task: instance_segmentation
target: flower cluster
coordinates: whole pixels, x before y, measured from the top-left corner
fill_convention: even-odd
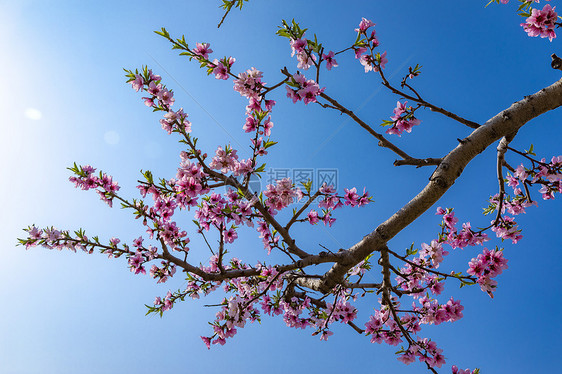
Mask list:
[[[533,168],[527,169],[522,165],[518,166],[513,177],[508,176],[509,185],[514,189],[514,193],[519,196],[524,195],[520,188],[518,188],[519,182],[530,185],[539,183],[541,187],[539,190],[544,200],[550,200],[555,198],[554,193],[562,193],[562,156],[553,156],[548,164],[544,158],[539,161],[537,160],[533,160]]]
[[[196,47],[192,50],[194,57],[201,61],[208,60],[208,55],[214,51],[210,48],[210,43],[196,43]]]
[[[370,342],[379,344],[383,342],[395,346],[403,342],[404,338],[403,332],[398,323],[394,320],[388,307],[384,307],[380,310],[375,311],[375,314],[370,316],[369,320],[365,325],[365,334],[372,337]],[[445,363],[445,359],[442,353],[443,350],[437,347],[436,343],[426,338],[418,338],[417,341],[410,342],[408,349],[402,349],[397,352],[399,355],[398,360],[406,364],[410,364],[417,359],[421,362],[425,362],[431,367],[440,367]],[[443,321],[448,320],[453,321],[462,317],[462,306],[451,299],[446,305],[442,306],[433,314],[439,314]],[[413,314],[406,314],[399,319],[403,329],[408,333],[415,333],[421,330],[420,323],[427,323]],[[432,310],[425,310],[418,307],[415,311],[421,314],[429,314]],[[395,308],[399,306],[398,301],[392,301]]]
[[[274,210],[280,210],[286,207],[291,204],[295,201],[299,201],[303,196],[303,192],[299,188],[294,186],[290,178],[283,178],[285,179],[278,180],[275,185],[271,184],[267,185],[267,190],[263,193],[268,199],[265,201],[266,205]]]
[[[453,365],[452,368],[452,374],[477,374],[479,373],[479,369],[475,369],[472,371],[469,369],[468,368],[463,370],[464,369],[457,369],[459,368],[455,365]],[[508,0],[502,0],[502,2],[505,1],[510,1]]]
[[[433,324],[438,325],[444,322],[453,322],[463,318],[462,310],[464,309],[459,300],[454,301],[451,297],[445,305],[440,305],[435,299],[431,299],[426,296],[423,296],[418,300],[421,306],[418,306],[413,302],[413,310],[421,315],[420,324]]]
[[[168,310],[172,309],[174,304],[174,300],[173,296],[171,292],[168,292],[166,296],[163,301],[160,297],[156,297],[154,303],[155,307],[159,308],[162,312]]]
[[[326,66],[327,70],[331,70],[333,68],[331,67],[336,67],[339,65],[338,64],[334,57],[335,57],[335,53],[333,51],[329,51],[328,54],[322,54],[322,57],[325,62],[326,60]]]
[[[538,203],[531,200],[527,187],[537,183],[542,186],[539,190],[544,200],[554,199],[556,193],[562,193],[562,156],[554,156],[548,164],[544,158],[540,160],[531,159],[534,167],[527,169],[521,164],[513,171],[513,176],[508,173],[505,179],[508,185],[513,189],[514,197],[508,195],[502,194],[500,200],[500,193],[490,197],[489,206],[483,210],[485,215],[497,211],[501,208],[497,218],[492,222],[492,229],[500,239],[511,239],[513,243],[517,243],[522,237],[521,232],[513,217],[503,215],[506,211],[513,216],[525,213],[527,208]]]
[[[285,20],[277,33],[279,35],[289,39],[291,50],[291,57],[296,56],[298,69],[307,70],[313,65],[319,68],[321,63],[325,61],[327,70],[330,70],[334,67],[339,66],[335,58],[336,53],[332,51],[325,53],[322,44],[318,43],[315,35],[313,40],[309,40],[304,37],[306,29],[301,29],[299,25],[293,20],[290,26]]]
[[[515,244],[524,237],[521,234],[521,230],[519,229],[517,224],[513,218],[509,216],[502,216],[498,221],[494,220],[491,222],[493,225],[491,229],[494,233],[495,232],[497,237],[503,240],[508,239],[512,240],[513,244]]]
[[[453,209],[444,209],[438,206],[436,215],[437,214],[442,216],[443,241],[450,245],[453,249],[458,248],[464,248],[468,246],[473,246],[480,245],[489,240],[488,236],[484,233],[480,231],[473,231],[470,222],[463,223],[460,232],[455,225],[458,223],[458,218],[455,217]]]
[[[20,239],[20,243],[24,245],[28,249],[32,247],[39,246],[49,249],[54,249],[61,250],[65,248],[74,252],[78,250],[92,254],[97,247],[101,253],[107,254],[109,258],[117,258],[125,254],[131,272],[138,274],[146,274],[144,264],[153,260],[163,258],[158,252],[156,247],[149,245],[147,248],[143,246],[143,238],[140,237],[134,240],[132,246],[137,250],[132,250],[129,245],[125,244],[119,245],[121,241],[117,238],[111,238],[108,244],[102,244],[97,237],[89,238],[83,230],[75,231],[73,235],[67,231],[57,229],[52,227],[41,229],[31,225],[26,231],[28,232],[28,239]],[[159,283],[164,283],[175,274],[177,266],[165,260],[160,263],[161,266],[151,265],[150,274]]]
[[[395,346],[402,342],[402,333],[397,323],[390,316],[390,312],[387,308],[380,310],[376,310],[374,315],[371,315],[369,319],[365,324],[365,333],[367,336],[371,336],[371,343],[382,343],[383,341],[388,344]]]
[[[299,38],[295,39],[290,39],[291,50],[292,49],[291,57],[296,56],[298,63],[297,68],[305,70],[308,70],[310,66],[316,62],[317,58],[308,48],[308,43],[307,39],[303,38]]]
[[[386,57],[387,53],[386,51],[381,54],[379,53],[374,53],[374,49],[378,47],[380,43],[376,37],[376,33],[373,28],[369,33],[369,29],[376,25],[371,21],[362,17],[359,27],[354,30],[358,33],[358,38],[352,47],[355,53],[355,58],[358,59],[363,66],[366,73],[370,71],[378,72],[379,70],[384,69],[385,65],[388,61]]]
[[[37,228],[34,224],[26,229],[24,229],[28,234],[28,238],[20,240],[20,244],[24,244],[27,249],[40,245],[48,249],[54,249],[61,250],[66,248],[75,252],[78,247],[88,253],[83,243],[87,243],[88,239],[84,234],[83,239],[75,241],[67,240],[71,236],[67,232],[59,230],[53,227],[42,229]]]
[[[508,195],[503,197],[503,201],[501,205],[501,211],[502,215],[506,211],[512,215],[518,215],[526,212],[526,208],[538,204],[535,202],[531,203],[523,193],[520,189],[514,188],[516,194],[513,198]],[[492,195],[489,200],[489,207],[485,209],[487,214],[492,211],[497,211],[500,204],[499,202],[500,198],[498,194]],[[516,182],[518,181],[514,178],[508,175],[507,179],[510,180],[509,186],[513,186],[512,180]]]
[[[393,111],[394,115],[390,117],[392,121],[384,121],[382,125],[385,126],[390,126],[386,131],[387,134],[394,134],[400,136],[405,131],[409,133],[412,131],[413,126],[419,125],[421,121],[414,116],[415,109],[410,106],[406,106],[407,100],[402,104],[399,100],[396,107]]]
[[[431,261],[425,258],[425,254],[420,254],[420,256],[411,260],[411,264],[407,263],[400,270],[400,275],[395,279],[399,287],[403,290],[411,294],[415,298],[423,297],[423,291],[427,289],[431,291],[434,295],[438,295],[442,293],[444,286],[442,282],[440,282],[436,276],[424,269],[430,269],[434,266]],[[442,252],[444,254],[449,252]]]
[[[284,321],[288,327],[303,329],[311,326],[317,330],[312,335],[320,334],[320,340],[327,340],[329,336],[333,334],[328,328],[329,324],[336,322],[347,323],[356,319],[357,311],[347,300],[351,295],[345,290],[335,291],[336,299],[334,304],[328,303],[305,296],[295,296],[283,295],[279,291],[283,289],[285,274],[278,271],[274,267],[258,264],[254,269],[259,270],[259,276],[243,277],[230,280],[224,284],[224,291],[235,293],[235,296],[223,300],[221,309],[216,315],[216,320],[212,323],[213,329],[213,335],[208,337],[201,337],[209,349],[212,344],[224,344],[227,338],[234,336],[237,332],[237,328],[243,328],[248,321],[260,320],[260,308],[266,315],[282,315]],[[172,301],[188,294],[198,293],[202,290],[216,289],[217,285],[210,286],[210,282],[198,282],[193,278],[188,285],[189,291],[181,292],[171,296]],[[225,266],[223,270],[240,269],[252,269],[236,260],[231,261],[231,266]],[[209,268],[203,269],[219,271],[215,259],[214,264]]]
[[[120,188],[117,183],[118,182],[113,181],[112,177],[104,173],[100,172],[98,177],[94,174],[96,169],[89,165],[81,166],[74,164],[73,168],[68,168],[77,175],[69,177],[69,180],[74,183],[76,188],[81,188],[82,190],[97,189],[96,191],[100,197],[101,200],[105,202],[111,207],[116,193]]]
[[[173,91],[167,89],[161,82],[161,77],[152,73],[153,72],[145,67],[140,74],[137,69],[134,74],[131,70],[126,70],[128,81],[136,91],[145,91],[151,96],[143,97],[145,105],[151,107],[156,111],[165,111],[164,118],[159,121],[163,129],[170,134],[175,131],[187,133],[191,132],[191,124],[187,119],[187,114],[184,113],[182,107],[177,111],[171,110],[171,106],[174,104],[175,100],[173,96]]]
[[[229,244],[239,237],[235,230],[238,226],[244,224],[251,227],[254,226],[250,219],[252,214],[251,202],[243,201],[239,198],[235,198],[233,194],[229,194],[228,200],[213,192],[210,196],[204,197],[200,204],[195,216],[201,228],[209,232],[211,226],[220,230],[223,240]],[[229,229],[226,229],[227,224],[232,223]]]
[[[238,78],[234,80],[234,90],[240,93],[240,95],[249,99],[260,100],[260,93],[263,88],[265,84],[262,80],[263,74],[262,72],[253,67],[252,68],[242,73],[238,74]]]
[[[365,205],[370,202],[370,198],[364,187],[363,195],[359,195],[355,187],[351,189],[345,188],[344,204],[353,207],[357,207]]]
[[[271,130],[274,125],[269,114],[270,114],[273,107],[276,103],[274,100],[262,100],[251,97],[249,100],[249,104],[246,108],[246,113],[247,117],[242,129],[247,133],[252,132],[256,132],[260,135],[271,136]],[[255,147],[254,152],[254,156],[268,154],[256,150],[260,147]],[[255,146],[257,142],[262,143],[263,139],[259,138],[260,139],[251,139]],[[262,109],[262,102],[264,107]],[[263,151],[265,151],[264,147]]]
[[[398,359],[404,363],[409,364],[415,361],[416,356],[420,362],[424,362],[431,367],[436,367],[440,368],[445,362],[445,358],[442,354],[443,350],[437,347],[436,343],[432,341],[427,339],[423,339],[419,338],[417,342],[409,346],[409,347]]]
[[[508,268],[507,264],[508,260],[503,257],[503,251],[496,249],[491,251],[484,247],[484,251],[475,258],[470,261],[469,266],[468,273],[477,277],[478,277],[477,283],[480,285],[481,289],[489,294],[493,299],[493,292],[497,286],[497,281],[491,279],[502,273],[503,270]]]
[[[299,73],[295,73],[297,74],[292,75],[290,82],[287,82],[286,89],[288,98],[292,99],[293,103],[302,100],[306,104],[313,102],[317,102],[316,97],[322,93],[326,89],[321,87],[313,80],[307,80],[305,76]]]
[[[539,36],[542,38],[547,38],[551,41],[556,38],[556,34],[554,30],[558,19],[558,16],[554,8],[548,4],[543,7],[543,10],[533,9],[531,15],[521,24],[528,36],[533,37]]]
[[[261,220],[257,222],[256,231],[260,234],[258,238],[261,238],[265,248],[268,252],[268,256],[274,247],[278,246],[279,239],[278,235],[272,233],[268,224],[266,221]]]
[[[213,60],[212,64],[208,64],[209,69],[213,75],[214,74],[216,79],[227,80],[229,79],[230,70],[236,59],[232,57],[226,57],[220,60],[216,59]]]
[[[356,188],[349,189],[345,188],[345,196],[338,196],[333,185],[327,185],[325,182],[320,188],[318,193],[323,197],[318,203],[319,207],[323,209],[323,215],[321,215],[315,210],[310,210],[307,216],[308,222],[313,225],[317,223],[321,220],[327,225],[331,226],[337,220],[331,216],[334,209],[343,207],[344,205],[354,207],[359,207],[367,204],[373,199],[364,188],[362,195],[359,195]]]
[[[429,258],[431,262],[432,267],[436,269],[443,260],[443,256],[449,255],[449,252],[443,250],[441,243],[436,240],[432,240],[430,245],[423,243],[421,245],[420,258],[422,259]]]

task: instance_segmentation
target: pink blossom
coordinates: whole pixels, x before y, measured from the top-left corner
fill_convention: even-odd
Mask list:
[[[469,369],[468,368],[463,370],[458,368],[456,365],[453,365],[452,368],[452,374],[471,374],[476,372],[474,371],[472,371]],[[501,0],[502,3],[506,3],[510,0]]]
[[[200,338],[202,339],[204,343],[207,347],[209,350],[210,348],[211,342],[211,338],[207,337],[205,337],[201,336]]]
[[[237,235],[236,231],[232,228],[228,230],[223,232],[223,238],[225,242],[229,243],[233,243],[235,239],[239,238],[238,237],[238,233]]]
[[[292,99],[293,103],[295,103],[300,100],[300,98],[296,91],[292,89],[288,86],[286,85],[285,87],[287,92],[286,96],[291,99]]]
[[[229,149],[224,150],[219,146],[217,150],[216,149],[216,154],[209,165],[212,169],[221,170],[222,173],[227,173],[229,170],[232,171],[235,169],[236,164],[236,160],[238,160],[237,151]]]
[[[408,365],[411,363],[415,362],[416,357],[414,353],[409,350],[407,350],[407,351],[398,357],[397,359],[407,365]]]
[[[492,227],[492,231],[495,232],[497,237],[503,239],[501,240],[507,239],[511,239],[514,245],[521,239],[522,239],[521,230],[518,229],[518,226],[513,218],[508,216],[503,216],[500,222],[496,226]]]
[[[131,272],[133,272],[136,274],[143,273],[141,274],[146,274],[146,272],[143,266],[141,265],[145,262],[144,258],[140,252],[137,252],[135,255],[130,257],[128,261],[131,268]]]
[[[314,225],[315,224],[318,222],[319,222],[318,213],[314,210],[312,210],[308,213],[307,218],[310,224]]]
[[[156,95],[160,102],[164,105],[170,106],[174,104],[175,99],[173,97],[173,92],[166,89],[167,88],[162,88]]]
[[[431,240],[431,245],[427,245],[426,243],[422,243],[421,246],[422,250],[420,252],[420,256],[423,258],[427,256],[431,259],[434,268],[438,268],[440,263],[443,261],[443,256],[448,255],[448,252],[443,250],[441,243],[435,240]]]
[[[30,238],[35,239],[41,239],[42,233],[43,233],[42,230],[41,230],[34,226],[33,225],[29,231],[28,231]]]
[[[196,47],[192,52],[197,56],[203,59],[207,60],[208,58],[208,54],[213,52],[212,48],[211,50],[210,48],[210,44],[208,43],[196,43]]]
[[[146,97],[142,97],[142,99],[143,99],[146,106],[150,107],[154,105],[154,102],[152,98]]]
[[[450,229],[452,231],[456,231],[456,227],[455,226],[458,221],[458,218],[454,217],[454,212],[452,211],[443,216],[443,221],[446,227]]]
[[[376,71],[378,70],[374,70],[375,65],[375,61],[373,57],[372,56],[368,54],[363,54],[365,55],[361,55],[359,59],[361,64],[364,66],[365,72],[366,73],[370,71]]]
[[[260,92],[263,87],[265,83],[261,80],[263,76],[262,72],[252,67],[252,68],[242,73],[238,74],[238,78],[234,80],[234,90],[238,92],[243,96],[248,98],[252,98],[259,101],[260,96]]]
[[[141,75],[140,74],[136,74],[135,77],[135,79],[130,82],[132,86],[133,89],[138,92],[139,90],[143,90],[144,82],[144,81]]]
[[[321,334],[320,339],[321,340],[327,341],[329,336],[333,335],[333,332],[332,332],[328,330],[323,330]]]
[[[293,184],[290,178],[284,178],[286,179],[279,180],[276,185],[269,184],[266,191],[264,191],[264,195],[268,197],[266,204],[270,207],[276,210],[280,210],[284,208],[290,204],[295,200],[299,200],[303,197],[302,191],[298,188],[293,186]]]
[[[256,121],[252,116],[248,116],[250,117],[247,117],[244,125],[243,128],[246,133],[254,131],[257,129],[256,125]]]
[[[503,270],[508,268],[507,264],[508,260],[503,257],[503,252],[497,249],[492,251],[485,248],[483,252],[469,262],[469,268],[466,273],[478,277],[477,282],[481,287],[482,291],[487,292],[493,299],[493,292],[497,285],[497,281],[491,279],[502,273]]]
[[[355,57],[356,59],[360,59],[363,53],[365,53],[367,50],[367,48],[363,47],[355,47],[354,49]]]
[[[309,70],[310,66],[314,65],[317,59],[315,55],[310,53],[304,52],[297,54],[297,62],[298,60],[297,68],[305,70]]]
[[[294,103],[302,99],[305,104],[312,102],[317,102],[316,97],[322,93],[325,88],[320,88],[318,84],[313,80],[308,80],[301,74],[297,73],[292,76],[294,82],[300,86],[295,95],[295,91],[290,88],[286,85],[287,93],[287,97],[292,98]]]
[[[148,87],[147,92],[156,97],[162,88],[162,85],[160,84],[156,84],[155,81],[151,81],[153,82],[150,82]]]
[[[355,29],[356,32],[361,33],[365,33],[366,30],[371,27],[376,25],[372,21],[367,19],[363,17],[360,23],[359,22],[359,27]]]
[[[235,62],[235,58],[231,57],[230,57],[226,60],[226,64],[225,65],[225,61],[216,59],[213,60],[213,64],[214,68],[213,68],[212,72],[215,76],[216,79],[228,80],[229,76],[230,69],[234,62]]]
[[[355,187],[350,190],[346,189],[344,189],[346,193],[344,197],[345,201],[345,205],[350,205],[354,207],[358,205],[359,195],[355,192],[357,191]]]
[[[327,70],[331,70],[332,67],[337,67],[338,65],[335,59],[334,58],[335,54],[333,51],[329,51],[328,54],[322,54],[322,58],[326,61],[326,66]]]
[[[307,40],[304,38],[300,39],[291,39],[290,44],[292,51],[291,56],[292,58],[295,54],[300,54],[305,52],[305,48],[307,45]]]
[[[276,101],[272,100],[265,100],[264,104],[267,111],[271,111],[273,107],[274,106],[276,105]]]
[[[541,36],[541,38],[547,38],[551,41],[556,38],[556,34],[554,30],[558,16],[554,8],[547,4],[542,10],[532,9],[531,16],[526,19],[525,23],[520,24],[531,38],[532,37]]]
[[[268,117],[264,122],[263,125],[263,135],[268,136],[272,135],[271,134],[271,129],[274,125],[270,118],[272,117]]]
[[[318,86],[308,85],[310,86],[305,87],[298,91],[298,94],[305,104],[307,104],[311,102],[316,102],[316,97],[318,94]]]

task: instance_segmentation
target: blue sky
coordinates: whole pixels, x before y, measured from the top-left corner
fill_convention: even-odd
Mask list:
[[[189,113],[194,133],[208,154],[227,142],[246,150],[249,139],[242,129],[246,100],[232,90],[232,84],[209,77],[193,63],[178,55],[152,31],[164,26],[174,35],[185,34],[188,42],[209,41],[216,57],[235,56],[237,73],[253,66],[263,71],[268,84],[282,80],[281,68],[297,69],[287,41],[274,35],[282,19],[296,19],[330,49],[338,50],[354,41],[354,30],[362,16],[374,20],[382,51],[388,51],[387,75],[398,81],[410,65],[424,65],[416,86],[430,102],[481,123],[518,100],[560,79],[560,72],[549,68],[551,52],[561,55],[560,42],[527,37],[518,24],[523,20],[514,13],[514,4],[484,8],[485,1],[424,2],[414,1],[356,1],[344,6],[334,1],[250,1],[243,11],[234,10],[219,31],[215,26],[222,15],[217,1],[186,1],[88,2],[20,0],[0,2],[0,39],[3,88],[0,92],[0,202],[3,208],[0,241],[0,298],[4,301],[0,321],[0,373],[74,373],[153,372],[196,373],[296,372],[419,373],[427,371],[419,364],[406,366],[396,360],[394,347],[374,344],[345,326],[334,326],[335,335],[323,343],[306,331],[287,329],[280,318],[266,318],[241,330],[227,345],[207,350],[198,336],[207,334],[216,310],[202,306],[220,301],[220,295],[178,304],[162,318],[143,315],[154,297],[185,285],[180,276],[163,285],[129,272],[124,259],[108,260],[105,256],[15,247],[16,239],[29,224],[77,230],[81,226],[91,235],[132,240],[144,232],[129,212],[109,208],[93,193],[76,190],[67,180],[72,162],[90,164],[115,176],[125,196],[137,197],[136,186],[140,168],[168,178],[174,176],[182,146],[160,129],[158,114],[151,113],[125,81],[122,69],[149,65],[175,93],[176,105]],[[476,288],[447,287],[444,293],[463,300],[465,318],[457,322],[424,329],[445,351],[448,372],[451,364],[482,369],[484,373],[553,372],[560,367],[560,277],[560,201],[541,202],[518,220],[525,236],[519,245],[503,244],[510,268],[501,275],[494,301]],[[340,188],[365,185],[376,201],[365,208],[339,210],[333,229],[296,227],[295,234],[303,247],[321,251],[320,244],[332,249],[351,246],[408,201],[428,182],[430,168],[393,167],[394,155],[381,147],[359,127],[336,113],[311,105],[291,104],[279,90],[274,115],[273,139],[280,143],[267,155],[268,168],[337,168]],[[375,127],[390,116],[398,98],[383,90],[375,74],[367,74],[352,56],[337,58],[340,66],[320,78],[327,92]],[[482,228],[490,219],[479,214],[489,196],[497,192],[493,146],[475,159],[437,205],[455,208],[459,219]],[[395,142],[417,157],[441,157],[470,131],[461,125],[426,111],[419,114],[422,124]],[[538,156],[561,155],[560,110],[540,116],[522,129],[512,144],[522,150],[533,143]],[[397,251],[436,238],[439,221],[432,208],[388,244]],[[258,238],[248,230],[234,245],[231,253],[251,263],[266,257]],[[461,271],[480,249],[467,249],[451,254],[450,266]],[[208,254],[194,237],[193,262],[207,261]],[[365,322],[376,299],[362,300],[359,320]],[[511,154],[508,159],[514,165],[523,161]]]

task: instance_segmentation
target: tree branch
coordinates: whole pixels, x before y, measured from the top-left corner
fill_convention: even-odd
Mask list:
[[[418,103],[425,107],[426,107],[433,111],[440,113],[465,125],[471,128],[476,129],[481,126],[478,123],[468,120],[444,109],[436,106],[422,99],[417,92],[408,86],[416,95],[416,97],[409,95],[404,92],[399,90],[391,85],[387,80],[381,68],[379,70],[380,75],[383,81],[382,84],[389,89],[394,93],[404,98]]]
[[[347,115],[377,139],[379,140],[379,146],[387,148],[391,150],[405,160],[414,158],[410,156],[395,145],[389,141],[381,134],[377,132],[371,127],[354,114],[353,112],[342,105],[337,101],[326,94],[321,92],[320,96],[329,102],[338,110],[343,113]]]
[[[420,167],[434,165],[438,165],[442,162],[443,158],[431,158],[421,159],[409,158],[411,159],[396,160],[393,162],[394,166],[410,165],[414,165],[418,168]]]
[[[471,160],[500,138],[516,133],[518,129],[534,118],[546,112],[557,108],[562,105],[562,79],[549,86],[513,104],[508,108],[487,121],[484,125],[475,130],[461,143],[446,156],[431,176],[429,182],[422,191],[398,211],[360,241],[345,251],[341,252],[344,257],[333,266],[316,286],[326,292],[342,281],[347,271],[373,252],[381,250],[386,244],[391,239],[426,211],[445,194]]]

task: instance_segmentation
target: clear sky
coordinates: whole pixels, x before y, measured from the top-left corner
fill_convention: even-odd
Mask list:
[[[426,373],[421,364],[404,365],[395,359],[395,347],[373,344],[346,326],[333,326],[334,335],[325,343],[306,331],[287,329],[280,318],[266,318],[241,330],[228,344],[207,350],[198,336],[208,334],[216,309],[203,307],[220,301],[220,295],[178,304],[162,318],[143,315],[156,297],[186,284],[179,276],[160,286],[148,277],[129,273],[124,259],[108,260],[105,256],[14,247],[23,227],[54,225],[62,229],[84,228],[88,234],[132,240],[144,232],[129,212],[107,208],[94,193],[77,190],[67,181],[72,163],[90,164],[115,176],[125,196],[137,198],[136,183],[141,168],[167,178],[175,176],[181,145],[160,129],[159,116],[147,109],[125,80],[122,68],[138,68],[147,63],[175,93],[177,107],[189,112],[193,130],[204,150],[212,154],[218,145],[229,143],[247,157],[249,139],[242,129],[246,100],[232,90],[232,82],[218,81],[172,50],[167,42],[152,32],[164,26],[175,36],[185,34],[187,42],[209,42],[217,57],[234,55],[236,73],[254,66],[263,71],[265,83],[281,81],[281,67],[296,69],[287,40],[273,35],[283,19],[296,19],[330,49],[337,50],[353,43],[361,16],[374,20],[382,51],[388,51],[387,75],[397,80],[406,73],[408,65],[424,65],[416,86],[428,101],[481,123],[517,101],[560,79],[561,72],[550,68],[550,53],[562,54],[559,42],[525,36],[513,4],[484,6],[487,1],[306,1],[250,1],[243,11],[233,10],[220,30],[215,26],[222,15],[217,1],[79,1],[0,0],[0,31],[2,86],[0,93],[0,203],[3,209],[0,215],[0,373],[221,373],[284,372]],[[460,289],[451,283],[443,293],[463,300],[465,318],[455,323],[425,327],[425,333],[445,349],[447,373],[451,364],[482,369],[484,373],[554,372],[560,369],[561,247],[560,201],[539,201],[539,206],[518,219],[525,238],[517,245],[503,243],[510,268],[498,277],[499,287],[493,300],[476,287]],[[337,222],[331,230],[305,226],[296,229],[297,240],[312,251],[321,250],[320,244],[334,250],[352,245],[401,207],[426,184],[432,169],[391,166],[395,157],[348,119],[313,105],[291,104],[281,89],[274,97],[278,103],[273,113],[273,140],[280,142],[267,156],[268,168],[337,168],[340,188],[366,187],[376,200],[366,208],[336,211]],[[337,58],[340,66],[320,79],[326,91],[375,127],[390,116],[398,98],[383,90],[376,75],[363,73],[362,66],[351,56]],[[479,213],[496,190],[494,146],[473,161],[438,205],[455,208],[459,219],[480,228],[490,221]],[[418,113],[422,124],[395,142],[417,157],[441,157],[471,130],[427,111]],[[562,155],[560,110],[539,117],[520,131],[513,145],[522,149],[533,143],[538,156]],[[414,242],[418,245],[436,237],[439,220],[431,209],[388,244],[399,252]],[[253,264],[266,256],[255,233],[248,231],[236,243],[231,253]],[[450,265],[460,272],[481,249],[468,248],[451,256]],[[195,262],[208,260],[209,255],[195,238],[191,249]],[[376,299],[361,301],[358,324],[364,324]],[[508,161],[516,166],[522,160],[510,154]]]

